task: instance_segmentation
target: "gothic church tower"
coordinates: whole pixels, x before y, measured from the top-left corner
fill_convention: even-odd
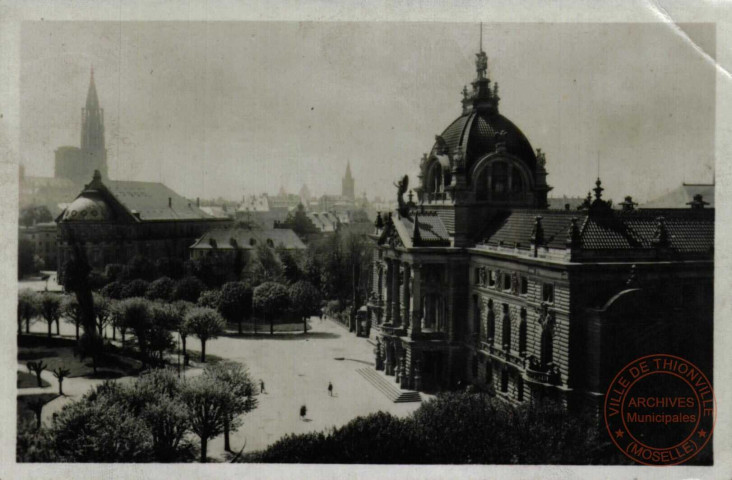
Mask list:
[[[104,118],[104,110],[100,108],[94,79],[94,71],[92,67],[90,81],[85,108],[82,108],[81,153],[84,170],[90,172],[94,172],[94,170],[99,170],[103,179],[108,179],[107,162],[107,151],[105,145]]]
[[[349,199],[350,200],[355,201],[355,182],[352,176],[350,166],[350,162],[348,162],[346,172],[344,177],[342,180],[342,189],[341,196]]]

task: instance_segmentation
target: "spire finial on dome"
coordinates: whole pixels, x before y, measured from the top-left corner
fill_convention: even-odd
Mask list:
[[[601,200],[602,195],[602,191],[605,189],[601,186],[601,181],[599,177],[598,177],[595,183],[596,187],[593,189],[595,193],[595,196],[596,200]]]

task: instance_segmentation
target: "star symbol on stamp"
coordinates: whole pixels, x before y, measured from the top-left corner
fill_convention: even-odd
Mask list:
[[[707,433],[704,429],[700,429],[698,432],[699,437],[704,438],[706,438],[707,434]]]
[[[615,431],[615,434],[616,438],[622,438],[624,434],[625,433],[621,430],[619,429]]]

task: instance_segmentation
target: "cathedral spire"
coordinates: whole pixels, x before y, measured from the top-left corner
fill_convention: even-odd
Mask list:
[[[86,108],[87,110],[99,108],[99,103],[95,85],[94,76],[94,68],[92,64],[90,76],[90,82],[86,102]]]
[[[85,165],[85,169],[100,171],[102,178],[107,178],[107,154],[105,144],[104,111],[100,107],[95,82],[93,65],[90,70],[90,79],[85,107],[82,111],[81,142],[81,149]]]

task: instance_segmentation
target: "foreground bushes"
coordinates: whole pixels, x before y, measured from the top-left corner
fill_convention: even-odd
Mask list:
[[[286,436],[263,451],[248,455],[244,460],[251,462],[284,463],[448,464],[454,463],[465,464],[567,464],[598,462],[598,430],[590,419],[566,413],[562,407],[549,402],[515,407],[487,395],[462,393],[448,393],[424,404],[410,417],[400,418],[381,412],[364,417],[359,417],[342,427],[326,432]]]

